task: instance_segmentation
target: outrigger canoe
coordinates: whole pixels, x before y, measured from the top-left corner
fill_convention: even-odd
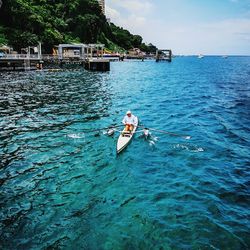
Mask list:
[[[117,153],[119,153],[124,149],[125,149],[131,140],[138,126],[139,121],[137,117],[136,118],[137,121],[132,132],[129,132],[125,131],[125,127],[124,130],[120,133],[117,143]]]

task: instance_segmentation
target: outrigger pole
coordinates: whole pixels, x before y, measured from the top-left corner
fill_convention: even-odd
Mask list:
[[[150,130],[155,131],[161,133],[167,134],[172,136],[181,137],[187,140],[192,138],[190,137],[192,136],[186,135],[182,135],[178,134],[163,130],[153,129],[155,128],[150,128],[143,126],[137,126],[139,127]]]
[[[110,129],[119,127],[123,127],[125,125],[121,124],[123,125],[118,125],[112,126],[112,125],[108,127],[105,127],[97,129],[86,129],[84,130],[83,128],[83,132],[87,133],[88,132],[96,132],[102,130]]]

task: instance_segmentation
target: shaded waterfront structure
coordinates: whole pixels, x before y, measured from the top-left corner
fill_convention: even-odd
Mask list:
[[[88,46],[85,44],[59,44],[58,49],[58,58],[59,60],[70,59],[78,59],[83,60],[86,58],[87,50]]]
[[[49,68],[57,65],[82,65],[85,69],[95,71],[110,71],[110,59],[103,59],[104,49],[104,44],[60,44],[53,49],[53,54],[42,55],[41,50],[41,43],[37,46],[30,46],[26,48],[22,48],[20,54],[14,52],[7,46],[3,47],[0,56],[0,70],[21,70],[42,69],[44,62]]]
[[[55,62],[57,59],[61,65],[66,64],[78,64],[83,65],[86,70],[97,71],[109,71],[110,69],[110,60],[106,59],[103,58],[105,44],[60,44],[59,45],[55,51],[54,50],[55,53],[53,57]]]
[[[105,44],[88,44],[87,53],[87,58],[86,58],[84,67],[86,70],[97,71],[110,71],[110,62],[108,59],[104,59],[103,56]]]
[[[88,44],[87,47],[87,58],[91,58],[96,57],[103,58],[104,50],[105,45],[103,44]]]
[[[103,58],[105,44],[59,44],[53,51],[53,57],[59,59],[60,61],[69,60],[84,60],[95,57],[98,58]]]
[[[7,48],[3,54],[1,54],[0,61],[0,70],[25,70],[38,69],[42,69],[43,62],[42,58],[41,47],[41,43],[40,43],[36,46],[29,46],[26,48],[21,49],[21,53],[19,53],[12,51],[10,47],[6,46],[5,47]]]

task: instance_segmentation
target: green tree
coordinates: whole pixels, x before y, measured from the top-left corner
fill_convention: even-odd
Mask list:
[[[44,50],[49,54],[53,46],[62,43],[78,42],[91,43],[102,42],[110,49],[114,48],[129,49],[134,47],[138,47],[145,51],[150,51],[154,50],[153,45],[148,46],[142,42],[142,37],[138,35],[133,35],[127,30],[112,24],[108,25],[106,18],[102,13],[99,5],[96,0],[72,0],[68,1],[64,0],[4,0],[0,11],[0,42],[4,43],[7,42],[17,50],[30,45],[35,45],[41,40]]]

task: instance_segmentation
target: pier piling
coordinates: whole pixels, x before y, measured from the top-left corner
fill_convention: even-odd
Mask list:
[[[157,50],[156,53],[156,62],[162,61],[166,61],[171,62],[172,60],[172,51],[169,49],[159,49],[161,50]]]

